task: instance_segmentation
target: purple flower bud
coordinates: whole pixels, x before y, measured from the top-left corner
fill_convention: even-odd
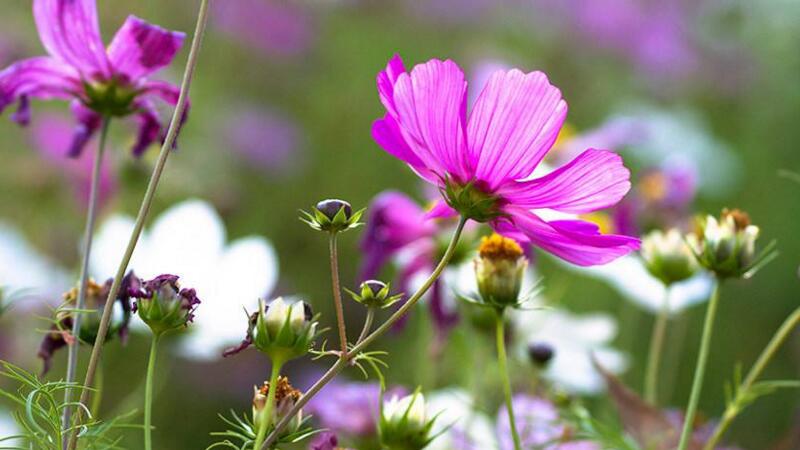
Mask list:
[[[348,219],[352,216],[352,208],[350,204],[344,200],[334,199],[327,199],[317,203],[316,208],[326,216],[329,220],[333,221],[338,212],[342,209],[344,209],[345,218]]]

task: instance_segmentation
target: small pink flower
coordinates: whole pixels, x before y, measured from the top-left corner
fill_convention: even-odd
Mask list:
[[[0,72],[0,113],[13,102],[18,102],[18,109],[11,118],[24,126],[30,121],[30,98],[72,100],[71,106],[78,123],[69,152],[71,156],[79,155],[88,141],[101,125],[102,117],[135,115],[139,125],[139,132],[132,151],[137,157],[162,134],[161,122],[155,107],[155,98],[176,105],[179,91],[176,86],[162,81],[152,80],[148,77],[170,63],[181,47],[184,37],[183,33],[169,31],[148,23],[134,16],[129,16],[106,49],[101,39],[95,0],[33,0],[33,12],[41,41],[49,55],[20,60]]]
[[[558,89],[550,84],[545,74],[540,72],[524,73],[516,69],[495,71],[467,115],[467,82],[461,69],[452,61],[430,60],[407,73],[399,56],[394,56],[377,78],[378,91],[387,114],[372,125],[373,138],[389,153],[405,162],[422,178],[439,187],[445,197],[429,212],[430,217],[461,214],[471,219],[487,222],[498,232],[522,242],[534,244],[574,264],[585,266],[604,264],[639,248],[639,239],[618,235],[603,235],[595,224],[577,219],[545,220],[538,211],[551,210],[568,215],[586,213],[612,206],[621,200],[630,188],[630,174],[619,155],[606,150],[588,149],[567,164],[543,177],[533,178],[533,172],[553,145],[566,117],[567,105]]]

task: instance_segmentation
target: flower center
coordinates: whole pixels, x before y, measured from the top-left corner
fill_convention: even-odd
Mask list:
[[[464,217],[480,222],[487,222],[500,216],[503,214],[499,209],[500,198],[495,195],[483,189],[473,180],[465,184],[461,184],[451,179],[446,179],[443,193],[449,206],[456,210]]]
[[[134,110],[133,105],[133,101],[139,93],[125,81],[116,77],[106,81],[92,82],[84,82],[84,88],[87,98],[85,102],[86,106],[101,115],[118,117],[130,115]]]
[[[509,260],[516,260],[524,255],[522,249],[516,241],[502,236],[494,232],[491,236],[486,236],[482,238],[479,248],[479,257],[494,260],[504,259]]]

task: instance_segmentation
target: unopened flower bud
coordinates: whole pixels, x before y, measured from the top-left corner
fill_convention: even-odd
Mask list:
[[[361,225],[359,221],[364,212],[364,209],[354,212],[350,204],[343,200],[331,199],[321,201],[313,208],[311,213],[303,211],[301,211],[304,217],[300,218],[315,230],[324,231],[335,233],[347,230]]]
[[[195,311],[200,302],[194,289],[181,288],[178,282],[179,277],[175,275],[163,274],[143,283],[139,288],[131,287],[131,296],[137,299],[134,308],[141,318],[151,329],[153,333],[157,335],[186,326],[193,320]]]
[[[718,221],[713,215],[700,220],[698,224],[698,229],[695,235],[690,235],[688,239],[701,265],[721,278],[741,277],[757,268],[775,254],[770,248],[758,255],[755,250],[755,242],[759,235],[759,228],[751,223],[748,215],[740,210],[730,210],[724,209]]]
[[[263,300],[259,300],[259,310],[251,315],[246,337],[239,346],[225,351],[223,356],[229,356],[240,352],[251,345],[271,357],[275,361],[285,362],[291,359],[305,355],[308,351],[316,334],[317,323],[314,319],[310,306],[304,302],[298,301],[290,304],[279,297],[267,304]]]
[[[665,233],[659,230],[654,231],[645,236],[642,241],[641,255],[649,272],[665,284],[668,285],[685,280],[693,276],[699,268],[696,258],[687,244],[681,232],[674,228]]]
[[[484,303],[500,309],[510,306],[518,305],[524,272],[527,265],[527,261],[521,248],[515,241],[497,234],[493,234],[488,237],[483,237],[479,249],[479,255],[475,262],[475,269],[479,293]]]
[[[433,426],[435,418],[428,421],[424,396],[419,391],[413,394],[402,398],[395,396],[382,405],[379,428],[381,443],[390,450],[421,450],[431,442],[430,431]]]
[[[354,300],[368,307],[385,308],[392,305],[402,298],[402,294],[389,296],[391,285],[378,280],[368,280],[360,283],[360,293],[356,293],[347,289],[345,289]]]
[[[540,368],[545,368],[553,358],[555,354],[554,348],[547,343],[535,342],[528,345],[528,354],[530,359],[534,365]]]

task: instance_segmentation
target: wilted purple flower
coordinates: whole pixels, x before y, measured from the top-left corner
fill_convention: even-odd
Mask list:
[[[142,281],[134,277],[125,288],[131,297],[137,299],[133,307],[133,311],[138,313],[142,320],[157,334],[183,327],[192,322],[195,310],[201,302],[193,288],[181,288],[178,282],[179,276],[168,274],[164,274],[147,281]]]
[[[296,168],[300,160],[300,154],[302,138],[301,132],[296,123],[277,112],[252,108],[244,108],[231,114],[227,120],[223,134],[227,144],[233,150],[248,164],[272,174],[279,175]]]
[[[353,438],[370,438],[376,436],[379,411],[380,384],[376,383],[367,383],[334,381],[321,390],[319,394],[312,398],[305,409],[316,418],[322,426],[341,436],[345,436]],[[395,388],[390,390],[384,395],[388,396],[405,394],[405,389]]]
[[[100,35],[95,0],[33,0],[33,12],[40,38],[49,55],[31,58],[16,62],[0,73],[0,112],[13,102],[18,102],[18,109],[10,118],[23,125],[30,121],[30,98],[71,100],[71,108],[78,122],[69,151],[69,156],[78,156],[86,144],[101,125],[102,117],[117,117],[135,115],[139,125],[139,132],[132,149],[133,155],[138,156],[161,135],[161,123],[153,101],[158,98],[174,106],[177,102],[179,91],[177,86],[161,81],[152,80],[148,77],[170,63],[182,45],[184,34],[169,31],[148,23],[134,16],[129,16],[106,49]]]
[[[468,116],[466,107],[467,83],[460,68],[452,61],[431,60],[407,72],[399,56],[394,56],[377,78],[379,96],[388,113],[373,123],[372,136],[387,152],[408,164],[420,177],[443,190],[444,196],[429,214],[442,217],[460,215],[481,222],[487,222],[497,231],[518,241],[535,245],[576,265],[585,266],[605,264],[638,248],[639,240],[629,236],[601,234],[596,224],[581,220],[545,220],[531,210],[546,209],[573,214],[587,213],[615,205],[630,189],[629,173],[618,154],[603,150],[589,149],[565,165],[543,177],[530,179],[533,172],[554,144],[566,116],[567,106],[560,93],[541,72],[524,73],[518,70],[498,71],[493,74]]]
[[[237,40],[253,48],[261,51],[269,55],[292,56],[300,54],[309,49],[313,40],[313,28],[311,16],[300,7],[291,3],[272,0],[238,0],[231,2],[217,2],[214,16],[217,28]]]
[[[522,443],[522,447],[526,449],[557,450],[600,450],[599,445],[586,441],[569,441],[570,430],[561,420],[555,405],[548,401],[543,399],[522,394],[517,394],[513,398],[516,426]],[[499,438],[500,450],[514,450],[508,415],[503,406],[498,413],[497,424],[497,433]]]
[[[74,159],[65,158],[73,131],[72,125],[64,118],[51,114],[46,114],[36,120],[33,129],[33,144],[45,160],[65,176],[73,186],[76,198],[83,207],[88,207],[93,165],[93,159],[89,152]],[[110,158],[103,158],[98,188],[99,203],[102,205],[112,197],[117,188],[117,183]]]

